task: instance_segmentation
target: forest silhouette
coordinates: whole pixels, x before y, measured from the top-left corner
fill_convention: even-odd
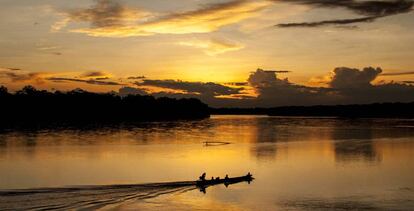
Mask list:
[[[197,99],[192,98],[186,99],[176,99],[163,97],[159,98],[155,98],[151,96],[131,95],[123,97],[119,96],[115,93],[94,93],[79,89],[66,92],[57,91],[51,92],[44,90],[38,90],[31,86],[27,86],[20,90],[14,93],[9,93],[6,87],[0,86],[0,105],[1,111],[0,126],[24,126],[37,125],[60,124],[72,124],[76,125],[87,124],[104,124],[128,122],[158,121],[202,119],[209,117],[209,110],[208,106]]]

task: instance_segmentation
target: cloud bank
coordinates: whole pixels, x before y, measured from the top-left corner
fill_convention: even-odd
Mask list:
[[[140,94],[149,93],[157,97],[165,96],[178,98],[195,97],[214,107],[268,107],[298,105],[321,105],[344,104],[363,104],[379,102],[409,102],[414,101],[414,87],[411,82],[396,83],[394,82],[378,84],[373,84],[373,81],[383,72],[381,68],[366,67],[361,70],[355,68],[339,67],[333,70],[330,75],[326,76],[328,87],[314,87],[297,84],[290,82],[287,78],[283,79],[278,77],[278,71],[268,71],[259,69],[251,73],[246,82],[230,83],[227,85],[212,83],[190,82],[171,80],[146,80],[136,83],[137,87],[129,87],[125,90],[120,90],[124,95],[128,93],[136,93]],[[150,91],[143,88],[148,86],[162,88],[179,91],[180,92]],[[246,94],[246,86],[252,88],[256,94],[256,97]],[[240,85],[240,87],[231,87],[236,85]]]
[[[206,83],[200,82],[191,82],[171,80],[148,80],[146,79],[141,82],[134,83],[138,86],[150,86],[175,90],[179,90],[185,93],[193,95],[199,95],[205,97],[215,97],[223,95],[227,95],[240,94],[243,88],[234,88],[227,86],[211,82]]]
[[[222,84],[210,82],[193,82],[177,80],[155,80],[142,77],[130,78],[129,81],[116,80],[106,77],[107,73],[98,71],[81,73],[72,77],[63,77],[55,74],[36,72],[28,72],[4,68],[0,69],[0,77],[9,79],[11,83],[35,84],[54,83],[74,83],[70,86],[77,86],[81,84],[90,84],[100,86],[115,86],[122,87],[119,91],[120,95],[125,96],[131,94],[150,95],[157,97],[190,98],[198,98],[213,107],[267,107],[299,105],[363,104],[381,102],[409,102],[414,101],[414,83],[408,79],[401,82],[376,82],[379,77],[384,75],[382,68],[367,67],[362,69],[343,67],[337,67],[328,75],[323,77],[325,87],[317,86],[307,86],[291,82],[288,78],[280,78],[279,74],[287,72],[258,69],[250,74],[245,82],[228,83]],[[411,74],[411,72],[404,72],[404,74]],[[396,75],[403,73],[390,73]]]

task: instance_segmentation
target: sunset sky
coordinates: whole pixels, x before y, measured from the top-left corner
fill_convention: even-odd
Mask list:
[[[52,89],[66,90],[79,88],[100,92],[115,91],[124,94],[133,93],[180,97],[198,97],[212,106],[260,106],[362,103],[393,101],[414,101],[414,25],[413,0],[388,1],[340,0],[220,0],[30,0],[21,1],[11,0],[0,0],[0,83],[13,91],[29,84],[41,89]]]

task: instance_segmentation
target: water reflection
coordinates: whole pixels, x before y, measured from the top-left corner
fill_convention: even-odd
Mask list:
[[[341,198],[334,199],[320,198],[321,199],[316,198],[312,198],[308,199],[307,198],[303,199],[298,199],[279,202],[280,206],[284,209],[293,210],[376,210],[381,209],[375,205],[375,203],[368,201],[369,202],[364,202],[359,199],[345,198],[341,199]]]
[[[414,131],[412,127],[414,121],[410,120],[386,119],[347,119],[325,118],[292,118],[245,116],[214,116],[210,119],[201,121],[161,122],[132,124],[128,125],[115,125],[102,127],[90,125],[83,128],[64,128],[18,131],[9,131],[0,133],[0,147],[7,153],[1,153],[0,157],[6,155],[10,148],[21,147],[25,149],[25,156],[32,157],[36,155],[36,148],[47,146],[77,146],[82,145],[87,146],[112,144],[135,145],[198,143],[209,142],[254,143],[250,147],[251,155],[259,161],[274,161],[277,157],[278,150],[282,147],[284,151],[289,152],[289,146],[279,144],[284,142],[321,141],[330,141],[337,162],[350,162],[354,161],[381,162],[381,153],[376,151],[373,140],[414,137]]]
[[[368,140],[366,141],[338,141],[334,142],[335,158],[337,162],[353,162],[358,161],[373,162],[373,163],[377,162],[381,162],[381,154],[377,152],[376,152],[373,141]]]
[[[131,125],[116,125],[108,127],[97,127],[89,126],[82,129],[76,128],[65,128],[24,131],[11,131],[0,134],[0,147],[5,151],[0,156],[4,156],[8,153],[14,153],[11,149],[18,147],[25,149],[25,156],[35,156],[37,148],[56,146],[89,146],[122,145],[182,144],[200,144],[204,142],[230,142],[234,144],[251,143],[250,147],[251,155],[259,161],[271,161],[277,159],[278,150],[282,150],[286,153],[293,149],[282,143],[329,141],[337,162],[359,161],[374,162],[381,161],[381,153],[376,151],[373,140],[414,137],[414,131],[411,126],[414,125],[414,121],[408,120],[364,119],[306,118],[290,118],[243,116],[216,116],[208,120],[196,121],[142,123]],[[233,147],[229,145],[220,147]]]
[[[414,155],[414,121],[389,119],[337,119],[261,117],[255,116],[213,116],[213,118],[199,121],[165,122],[128,125],[119,125],[111,127],[65,128],[24,131],[9,131],[0,133],[0,189],[32,188],[41,187],[58,187],[76,185],[145,184],[145,183],[194,180],[204,171],[212,175],[225,175],[234,176],[243,175],[249,171],[256,175],[257,180],[251,184],[239,184],[228,189],[223,186],[210,187],[206,196],[198,191],[180,192],[150,198],[154,204],[132,202],[131,206],[122,203],[121,207],[136,209],[171,207],[179,210],[188,208],[205,209],[222,208],[232,210],[258,209],[263,210],[288,209],[326,209],[330,207],[339,209],[352,208],[358,209],[387,208],[397,205],[396,201],[414,197],[413,169]],[[393,195],[386,198],[392,206],[378,204],[390,190],[400,190]],[[228,142],[232,144],[205,147],[205,142]]]
[[[256,126],[253,132],[256,136],[252,141],[257,144],[251,147],[252,152],[256,158],[260,161],[265,161],[274,160],[277,152],[277,147],[273,144],[262,144],[265,143],[273,143],[284,140],[283,132],[280,127],[275,127],[275,124],[270,124],[269,119],[263,118],[259,118],[255,120],[256,122]]]
[[[375,131],[375,121],[368,119],[363,122],[359,120],[355,120],[351,122],[350,120],[344,120],[336,124],[332,131],[332,139],[334,142],[335,160],[342,163],[359,161],[370,162],[381,162],[381,155],[375,151],[374,143],[373,142]],[[357,127],[355,126],[360,125]]]
[[[336,161],[342,163],[359,161],[364,162],[373,162],[371,163],[381,162],[381,154],[375,151],[374,140],[396,138],[414,137],[414,131],[410,127],[414,122],[410,120],[363,119],[347,119],[325,118],[321,119],[303,118],[260,118],[255,120],[255,124],[252,133],[256,136],[252,138],[252,142],[257,143],[251,147],[252,154],[260,161],[270,161],[275,159],[278,148],[282,147],[289,152],[285,145],[271,144],[270,143],[296,142],[305,141],[331,141]]]

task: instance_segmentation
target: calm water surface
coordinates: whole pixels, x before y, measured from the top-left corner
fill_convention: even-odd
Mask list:
[[[0,209],[39,208],[77,209],[84,208],[110,210],[133,210],[140,209],[173,210],[328,210],[334,209],[414,210],[414,120],[306,118],[294,118],[251,116],[214,116],[208,120],[159,123],[149,123],[131,126],[100,128],[28,131],[3,131],[0,135]],[[175,182],[195,180],[202,172],[207,172],[207,176],[239,176],[251,171],[256,179],[251,184],[243,183],[228,186],[220,185],[208,188],[205,194],[191,185]],[[224,141],[232,144],[217,146],[203,146],[204,141]],[[174,182],[181,185],[169,185],[164,182]],[[26,205],[15,205],[22,201],[26,201]]]

